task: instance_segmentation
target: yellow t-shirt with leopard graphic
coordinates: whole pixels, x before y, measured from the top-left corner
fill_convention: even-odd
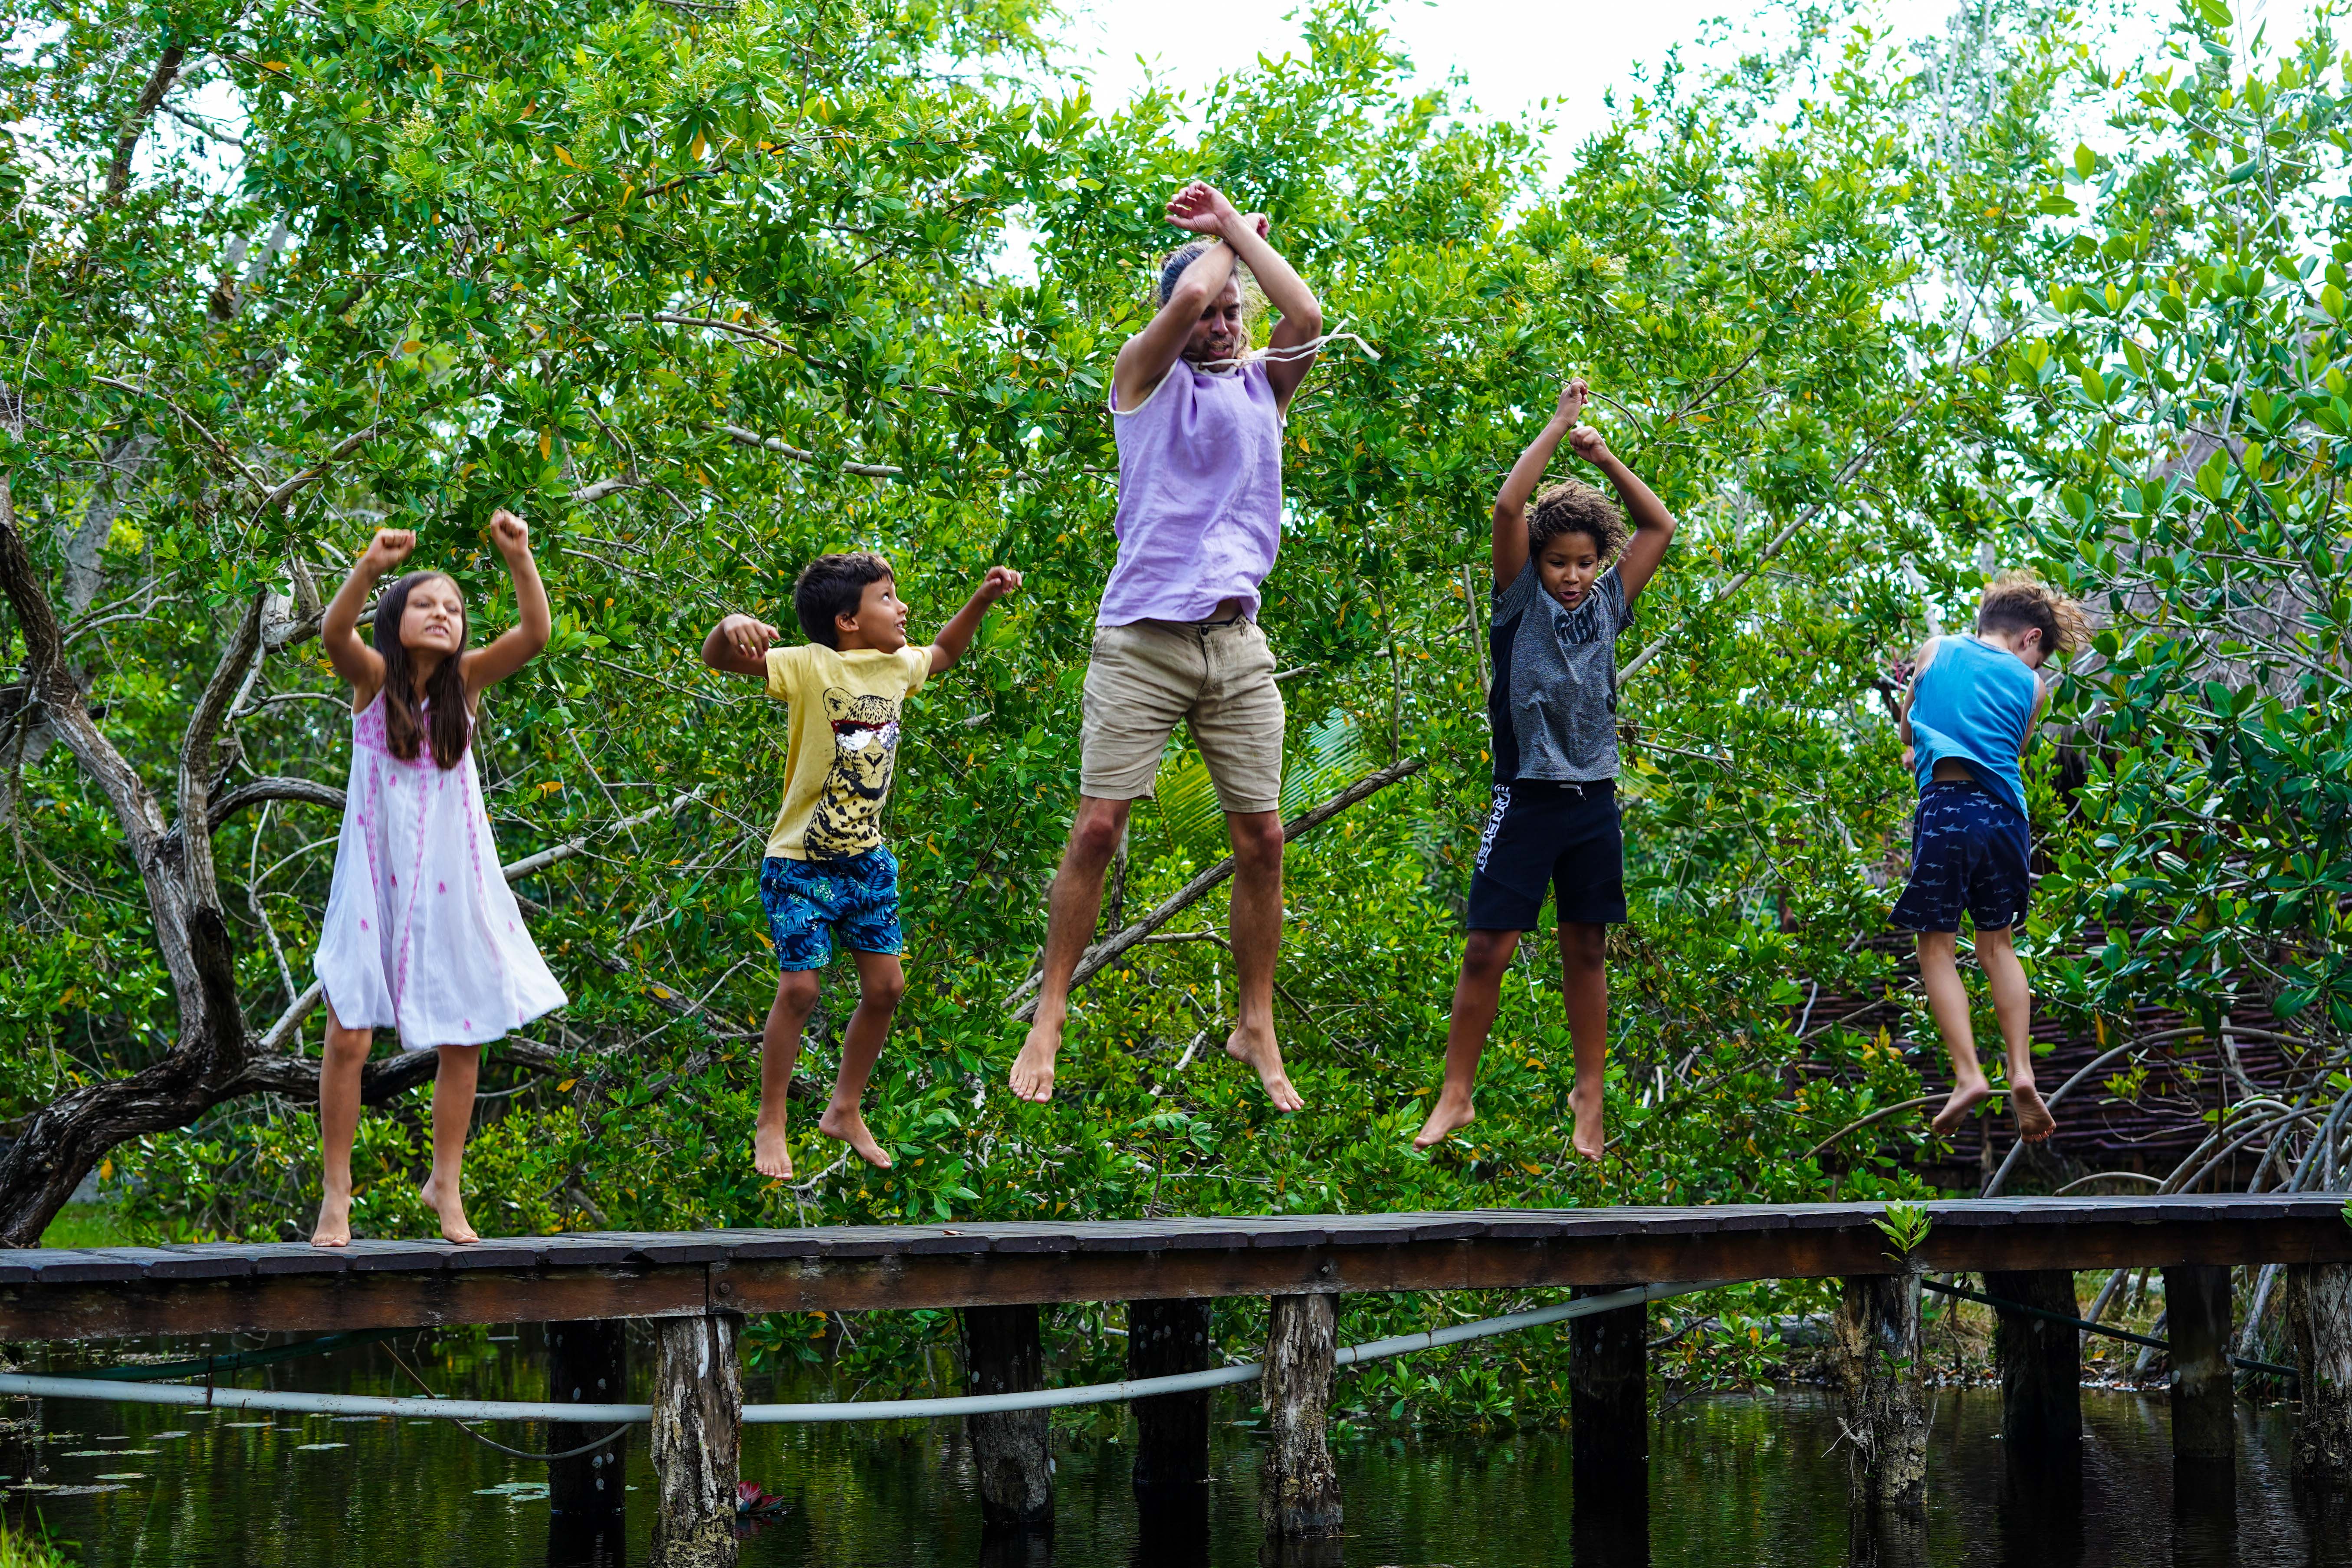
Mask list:
[[[845,860],[881,846],[881,821],[899,736],[902,699],[921,689],[930,671],[932,648],[910,644],[888,655],[870,648],[843,652],[816,643],[770,648],[766,654],[766,693],[790,705],[785,784],[782,804],[765,849],[767,857],[803,860]]]

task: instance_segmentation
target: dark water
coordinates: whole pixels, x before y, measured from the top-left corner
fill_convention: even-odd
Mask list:
[[[2352,1516],[2317,1517],[2287,1480],[2288,1410],[2242,1408],[2234,1487],[2176,1486],[2163,1399],[2087,1391],[2081,1498],[2042,1506],[2005,1474],[1995,1392],[1939,1394],[1930,1442],[1930,1504],[1917,1533],[1872,1542],[1850,1539],[1837,1425],[1828,1400],[1811,1392],[1687,1399],[1655,1420],[1647,1507],[1629,1518],[1621,1498],[1574,1500],[1566,1436],[1377,1437],[1337,1451],[1349,1533],[1337,1543],[1282,1560],[1319,1568],[1498,1568],[1640,1563],[1644,1510],[1649,1563],[1698,1568],[1806,1568],[1853,1562],[2081,1568],[2303,1564],[2352,1567]],[[38,1518],[90,1568],[374,1568],[378,1563],[457,1568],[554,1568],[579,1560],[563,1542],[550,1542],[545,1465],[500,1456],[444,1423],[193,1414],[162,1407],[50,1401],[37,1447],[0,1450],[12,1489],[30,1475],[56,1490],[5,1492],[10,1520]],[[1057,1460],[1057,1524],[1049,1540],[985,1541],[959,1424],[747,1428],[743,1474],[789,1500],[789,1512],[745,1542],[746,1568],[1260,1568],[1254,1449],[1236,1402],[1220,1407],[1208,1506],[1198,1517],[1139,1519],[1115,1419],[1062,1443]],[[534,1339],[439,1351],[418,1370],[442,1392],[487,1398],[545,1397]],[[274,1387],[415,1393],[380,1348],[276,1367]],[[644,1562],[653,1493],[641,1427],[629,1444],[629,1564]],[[508,1426],[498,1436],[528,1447],[544,1429]],[[747,1397],[773,1396],[758,1379]]]

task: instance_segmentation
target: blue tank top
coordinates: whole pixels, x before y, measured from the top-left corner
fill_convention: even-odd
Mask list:
[[[2040,694],[2035,673],[2017,656],[1971,637],[1955,636],[1937,638],[1927,667],[1915,679],[1909,710],[1918,787],[1926,791],[1938,760],[1959,759],[1986,789],[2024,818],[2027,815],[2019,761]]]

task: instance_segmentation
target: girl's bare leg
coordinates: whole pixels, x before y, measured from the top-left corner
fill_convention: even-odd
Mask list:
[[[2024,1142],[2038,1142],[2049,1138],[2057,1124],[2039,1095],[2032,1068],[2030,1031],[2031,1007],[2030,984],[2014,950],[2011,927],[1977,933],[1976,952],[1985,973],[2006,1049],[2008,1089]]]
[[[315,1247],[340,1247],[349,1243],[352,1193],[351,1158],[360,1110],[362,1071],[372,1047],[372,1030],[346,1028],[336,1019],[331,1002],[320,1070],[320,1116],[322,1147],[322,1200],[312,1240]]]
[[[861,1100],[906,984],[899,957],[893,953],[856,952],[853,953],[860,976],[860,1000],[844,1033],[842,1063],[830,1102],[817,1125],[820,1133],[845,1142],[871,1166],[889,1169],[893,1160],[873,1137],[862,1117]]]
[[[1473,1091],[1477,1067],[1499,1007],[1499,991],[1520,933],[1514,931],[1474,931],[1468,933],[1462,971],[1454,996],[1448,1031],[1444,1082],[1437,1102],[1413,1142],[1417,1149],[1429,1149],[1474,1120]]]
[[[1564,994],[1573,1047],[1575,1080],[1570,1096],[1574,1117],[1573,1146],[1579,1156],[1598,1162],[1603,1155],[1606,1142],[1603,1117],[1603,1092],[1608,1027],[1608,994],[1605,963],[1606,925],[1562,921],[1559,927]]]
[[[759,1173],[772,1178],[790,1178],[793,1173],[788,1145],[787,1111],[790,1087],[806,1024],[820,994],[821,978],[815,970],[791,970],[781,973],[777,993],[763,1027],[761,1096],[754,1133],[754,1164]]]
[[[1916,938],[1921,983],[1953,1067],[1956,1085],[1946,1103],[1930,1123],[1933,1133],[1948,1136],[1957,1131],[1967,1116],[1991,1094],[1974,1047],[1969,1002],[1957,965],[1957,931],[1920,931]]]
[[[480,1056],[479,1046],[439,1046],[432,1118],[433,1164],[430,1175],[418,1193],[421,1200],[438,1214],[443,1237],[456,1244],[471,1244],[480,1239],[464,1214],[461,1187],[462,1159],[475,1100]]]

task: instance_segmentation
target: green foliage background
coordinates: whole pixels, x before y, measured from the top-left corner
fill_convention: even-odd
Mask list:
[[[1909,801],[1880,686],[1936,626],[1961,626],[1991,565],[2035,563],[2092,601],[2106,626],[2057,712],[2090,783],[2062,797],[2045,748],[2031,786],[2051,854],[2030,950],[2049,1004],[2103,1031],[2146,1005],[2271,1018],[2324,1075],[2352,1015],[2346,949],[2345,548],[2344,68],[2326,31],[2275,57],[2248,55],[2219,0],[2186,11],[2165,61],[2116,73],[2073,9],[2008,0],[1904,49],[1843,13],[1791,10],[1705,70],[1670,60],[1563,167],[1451,89],[1423,91],[1362,0],[1314,10],[1305,57],[1258,62],[1192,105],[1156,92],[1108,114],[1047,68],[1027,3],[611,4],[108,0],[70,12],[0,0],[13,34],[0,193],[0,343],[26,421],[0,455],[109,737],[160,781],[229,622],[256,593],[329,589],[377,523],[412,525],[492,628],[512,611],[481,524],[502,503],[528,513],[559,612],[553,646],[488,705],[480,748],[509,857],[591,834],[593,851],[520,885],[572,1005],[531,1032],[562,1070],[494,1066],[468,1157],[469,1201],[485,1231],[1923,1196],[1915,1119],[1848,1125],[1920,1094],[1933,1030],[1860,1035],[1807,1005],[1898,978],[1878,934],[1902,870]],[[1307,1112],[1284,1120],[1218,1050],[1230,986],[1214,942],[1157,945],[1083,991],[1055,1102],[1023,1107],[1002,1086],[1019,1032],[1001,1008],[1034,953],[1075,786],[1079,679],[1112,543],[1115,458],[1103,405],[1111,353],[1143,316],[1166,194],[1199,175],[1266,212],[1334,322],[1378,350],[1329,352],[1289,421],[1288,530],[1264,617],[1286,667],[1295,806],[1403,756],[1429,765],[1292,846],[1280,1023]],[[1566,1149],[1570,1058],[1554,973],[1536,962],[1508,984],[1473,1129],[1427,1157],[1408,1143],[1433,1095],[1487,765],[1480,671],[1487,503],[1568,373],[1606,395],[1596,419],[1685,524],[1625,644],[1630,925],[1612,942],[1611,1158],[1582,1170]],[[877,1176],[804,1130],[790,1184],[750,1169],[758,1026],[772,986],[753,884],[781,774],[782,714],[694,658],[703,630],[732,609],[784,620],[791,575],[814,552],[862,545],[888,553],[921,629],[996,560],[1028,574],[967,664],[914,703],[890,817],[904,879],[911,988],[868,1106],[899,1165]],[[0,933],[0,1120],[171,1047],[172,997],[105,804],[22,705],[0,702],[9,868]],[[106,1173],[140,1237],[299,1235],[317,1192],[310,1108],[263,1095],[115,1152]],[[336,824],[318,808],[274,804],[216,833],[257,1031],[305,984]],[[271,658],[232,724],[236,773],[341,778],[347,710],[310,643]],[[1561,1403],[1547,1348],[1499,1345],[1355,1380],[1364,1414],[1512,1420]],[[1224,852],[1181,751],[1134,827],[1123,907],[1132,916]],[[862,1376],[920,1382],[943,1321],[916,1312],[861,1324],[755,1323],[759,1358],[841,1353]],[[362,1123],[362,1233],[423,1235],[424,1091]],[[118,202],[104,185],[137,82],[181,48],[170,106],[215,83],[243,108],[235,146],[159,119]],[[1690,1376],[1740,1376],[1771,1352],[1764,1321],[1807,1292],[1757,1289],[1747,1319],[1674,1348]],[[1076,1374],[1117,1358],[1101,1313],[1062,1312],[1053,1352]],[[1450,1311],[1440,1299],[1350,1300],[1347,1334],[1385,1332]],[[855,977],[842,967],[803,1068],[821,1082]],[[610,825],[688,789],[694,805],[625,832]],[[1221,894],[1174,929],[1221,931]]]

